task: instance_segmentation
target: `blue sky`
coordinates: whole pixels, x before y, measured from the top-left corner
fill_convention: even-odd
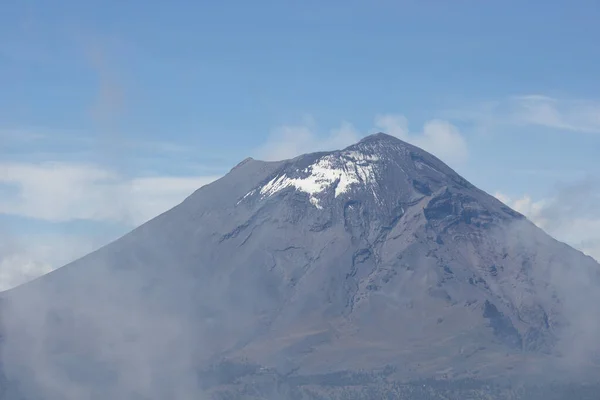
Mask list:
[[[0,234],[16,245],[0,247],[0,278],[12,282],[49,269],[85,253],[177,203],[195,188],[218,177],[246,156],[271,159],[342,146],[376,130],[385,130],[433,152],[474,183],[523,212],[550,233],[600,258],[600,213],[592,206],[576,207],[598,197],[600,134],[600,53],[598,49],[600,10],[597,1],[359,1],[149,1],[4,0],[0,19]]]

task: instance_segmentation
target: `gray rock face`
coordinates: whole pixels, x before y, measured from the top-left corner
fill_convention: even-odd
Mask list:
[[[379,393],[388,386],[425,379],[448,382],[481,381],[509,384],[557,381],[589,383],[600,377],[597,354],[600,349],[600,267],[593,259],[553,239],[517,213],[465,180],[434,156],[390,136],[377,133],[341,151],[310,154],[277,163],[246,159],[221,179],[198,190],[179,205],[105,247],[35,281],[1,294],[3,399],[125,398],[129,399],[196,398],[202,392],[231,399],[249,391],[268,396],[255,387],[277,387],[277,398],[286,398],[283,382],[313,387],[297,393],[328,393],[324,398],[337,396],[322,388],[341,376],[354,377],[342,387],[354,386],[358,372],[370,374],[364,385]]]

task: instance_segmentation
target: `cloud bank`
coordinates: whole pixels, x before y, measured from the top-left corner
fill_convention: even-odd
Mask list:
[[[131,226],[137,226],[180,202],[196,189],[215,180],[218,176],[183,177],[179,176],[157,176],[128,178],[113,170],[99,166],[73,163],[0,163],[0,188],[3,194],[0,204],[0,213],[56,222],[75,220],[107,221],[121,223]]]
[[[96,165],[77,163],[36,163],[15,162],[0,164],[0,215],[21,218],[23,225],[32,226],[27,233],[14,234],[9,227],[0,227],[0,290],[11,288],[46,273],[94,250],[119,235],[98,235],[106,224],[119,225],[122,233],[145,222],[179,203],[196,189],[217,179],[219,175],[201,176],[161,176],[127,177],[112,169]],[[64,230],[60,225],[71,221],[89,221],[89,232],[75,234]],[[42,222],[56,226],[52,233],[42,234],[36,233],[35,223]]]

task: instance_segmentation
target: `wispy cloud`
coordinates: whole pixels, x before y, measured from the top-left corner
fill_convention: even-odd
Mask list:
[[[600,133],[600,103],[592,101],[582,100],[561,100],[545,96],[537,95],[529,95],[527,96],[518,96],[511,99],[514,111],[513,118],[517,123],[543,126],[550,128],[579,132]]]
[[[571,132],[590,133],[600,133],[600,101],[589,99],[572,99],[558,98],[542,95],[532,94],[530,95],[520,95],[508,97],[504,99],[487,102],[475,106],[471,105],[464,109],[447,112],[447,116],[453,119],[468,121],[485,127],[528,126],[534,126]]]
[[[112,122],[125,111],[125,90],[119,78],[117,70],[114,66],[114,61],[111,60],[105,49],[99,41],[86,41],[84,44],[84,52],[90,66],[97,76],[98,84],[97,94],[94,100],[90,112],[97,122],[106,123]]]

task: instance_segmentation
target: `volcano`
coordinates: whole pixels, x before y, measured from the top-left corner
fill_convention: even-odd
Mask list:
[[[449,399],[458,398],[597,399],[600,370],[600,266],[595,260],[552,238],[521,215],[467,181],[432,154],[380,132],[342,150],[309,154],[276,163],[245,159],[222,178],[197,190],[185,201],[101,249],[29,283],[0,294],[2,377],[0,399],[243,399],[247,398],[300,399]]]

